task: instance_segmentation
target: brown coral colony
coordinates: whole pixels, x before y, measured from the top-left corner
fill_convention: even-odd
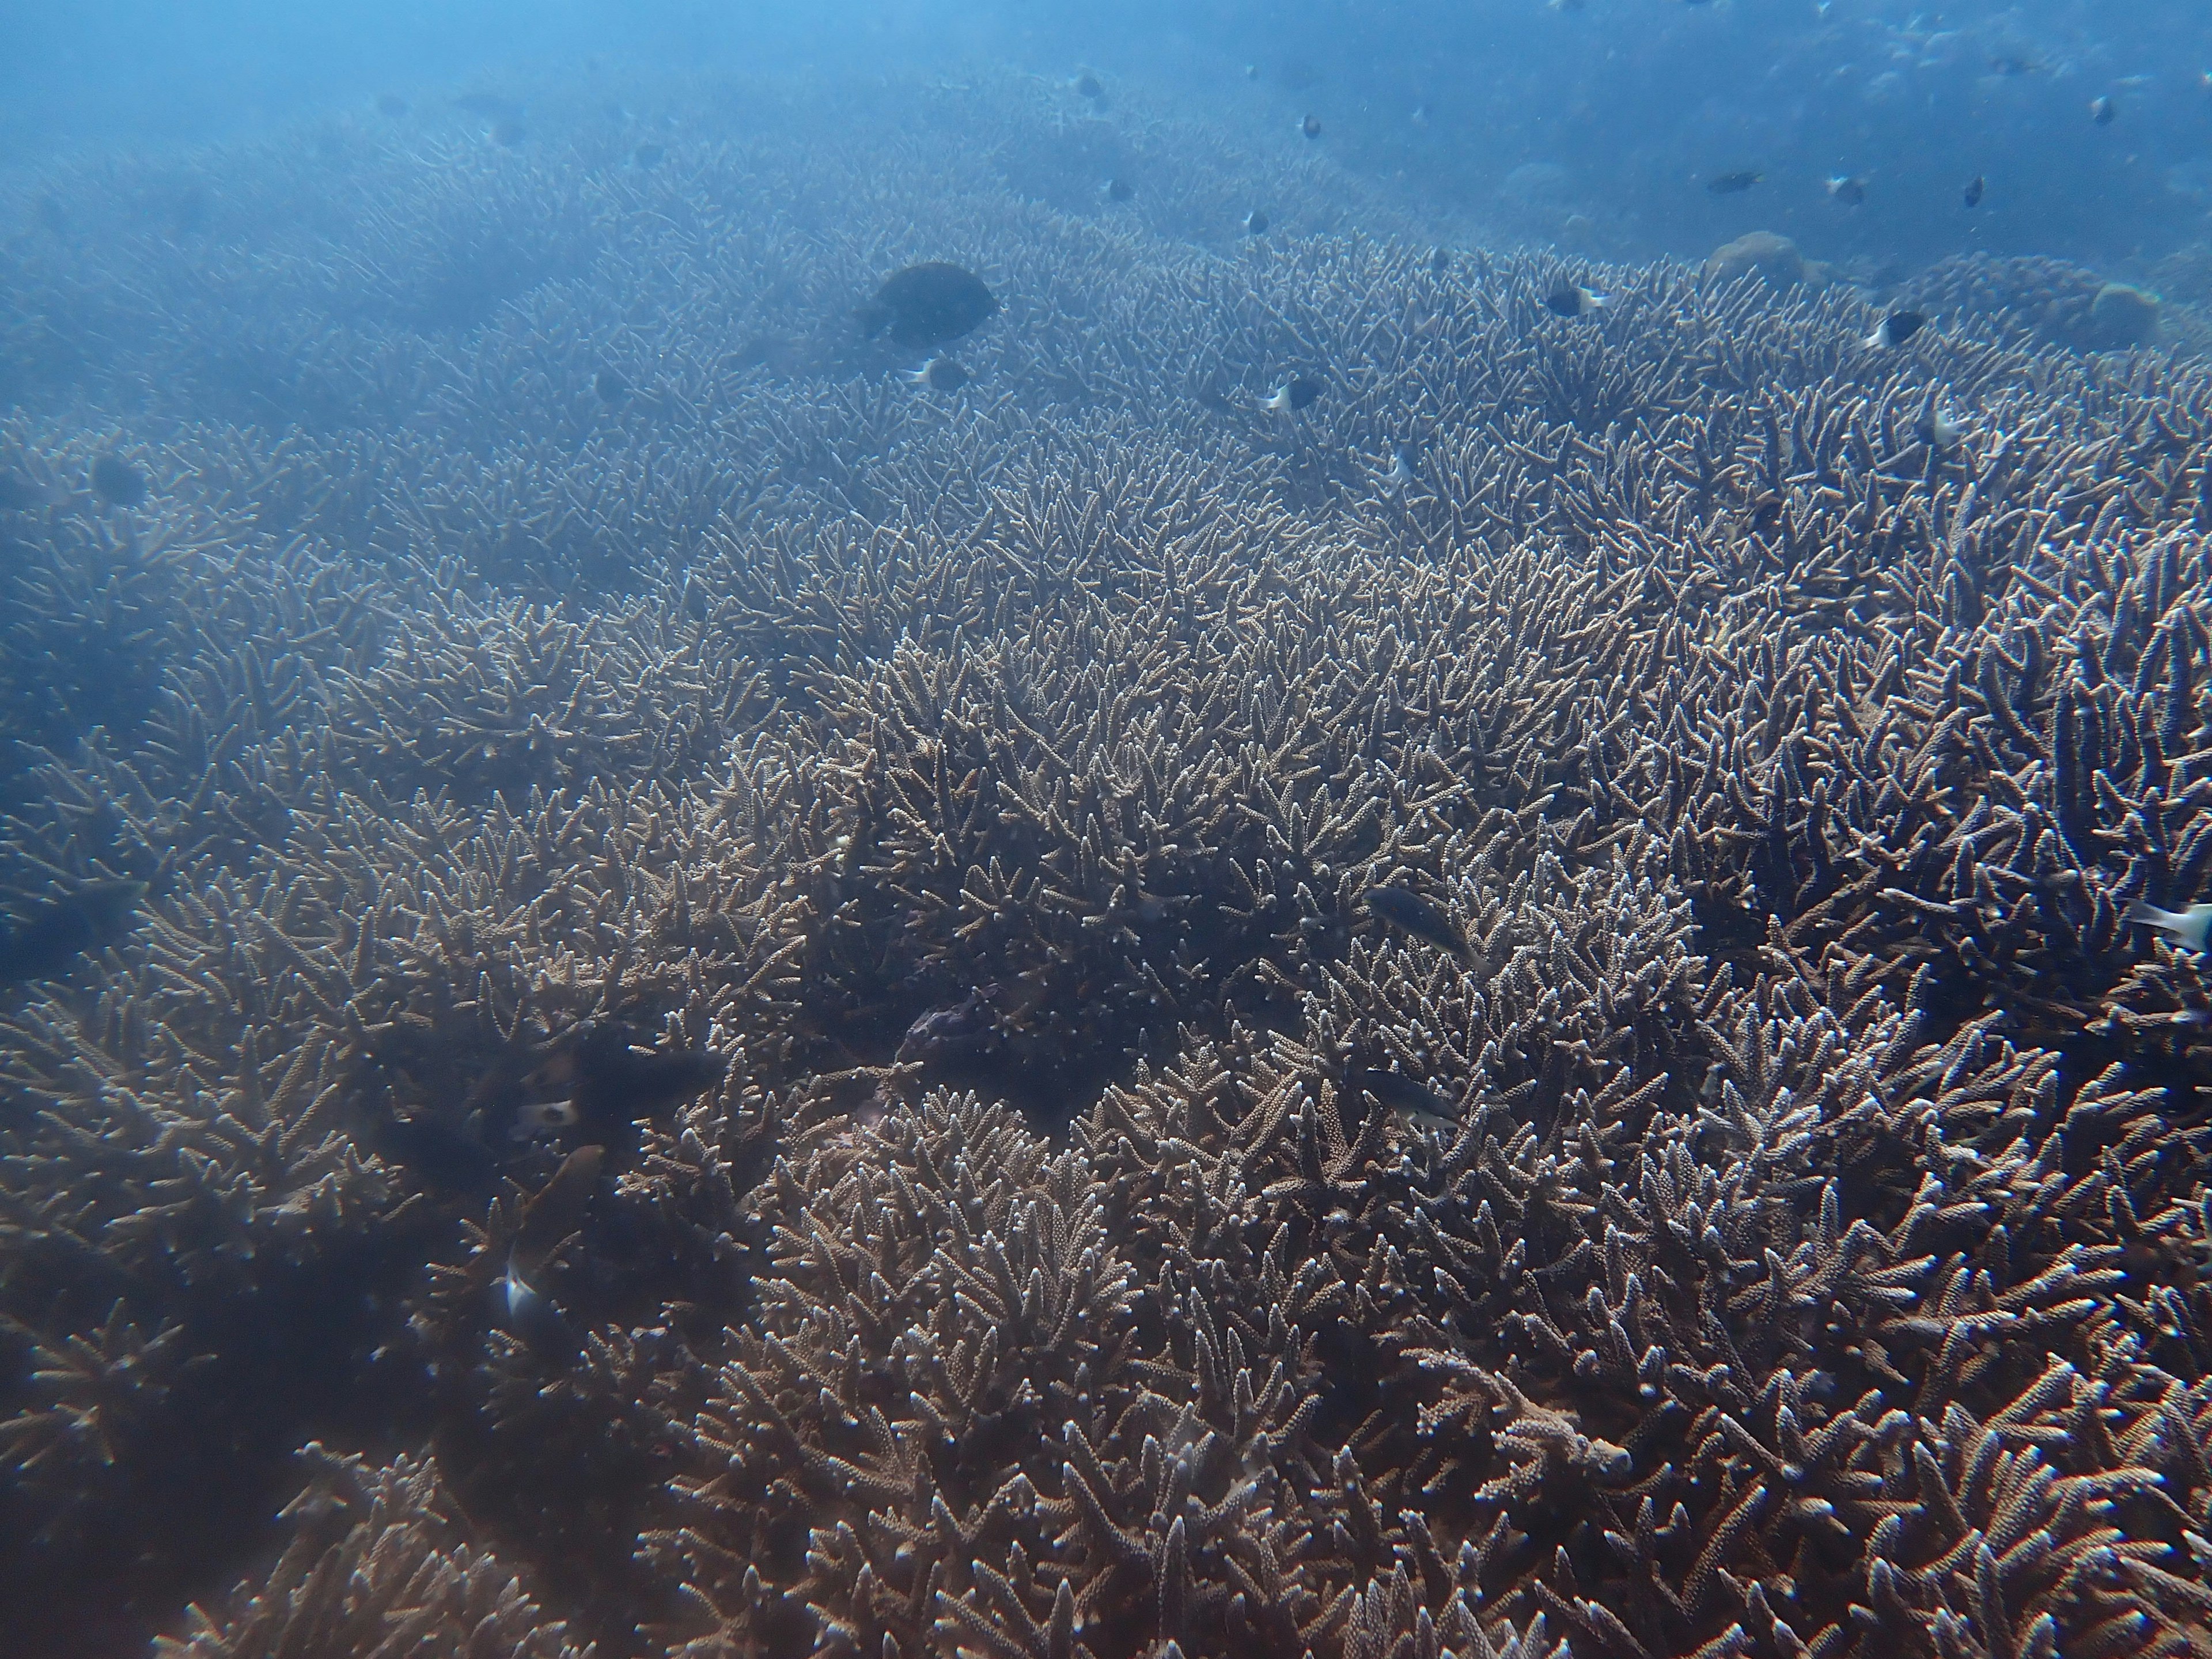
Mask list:
[[[25,356],[1,428],[7,924],[0,958],[0,1650],[69,1655],[903,1656],[903,1659],[1863,1659],[2212,1654],[2212,977],[2199,899],[2212,889],[2212,374],[2141,338],[2141,306],[2050,261],[1948,261],[1898,299],[1938,320],[1891,350],[1865,345],[1882,317],[1777,238],[1742,240],[1704,270],[1494,254],[1443,260],[1313,144],[1259,159],[1115,100],[1132,200],[1057,206],[1028,174],[1062,126],[1025,82],[988,76],[872,94],[827,149],[690,122],[665,152],[532,104],[527,143],[460,146],[385,123],[342,136],[363,204],[342,264],[275,210],[286,161],[240,153],[197,258],[129,215],[20,257],[17,283],[55,338],[94,293],[137,355]],[[896,384],[954,337],[972,383],[956,398]],[[1257,200],[1304,204],[1256,259],[1243,221]],[[1327,391],[1287,420],[1265,400],[1313,364]],[[1601,314],[1562,326],[1562,284],[1606,296]]]

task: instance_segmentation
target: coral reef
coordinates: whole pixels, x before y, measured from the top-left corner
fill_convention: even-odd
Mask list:
[[[185,229],[129,168],[5,183],[7,201],[82,200],[81,234],[9,245],[4,680],[9,907],[143,883],[140,909],[0,1006],[0,1648],[38,1655],[397,1653],[1571,1659],[2212,1653],[2212,984],[2200,954],[2130,915],[2200,901],[2212,876],[2212,375],[2166,350],[2074,350],[2100,284],[2075,272],[1966,261],[1925,280],[1942,325],[1880,353],[1847,287],[1444,250],[1286,138],[1278,156],[1035,82],[990,76],[835,100],[702,94],[643,169],[636,118],[547,93],[519,145],[486,147],[439,125],[195,161],[221,187]],[[1001,309],[957,347],[972,383],[945,392],[853,316],[895,270],[942,258],[981,274]],[[111,453],[148,478],[135,505],[94,493]],[[1609,296],[1584,317],[1547,307],[1563,280]],[[1102,164],[1139,188],[1102,206]]]

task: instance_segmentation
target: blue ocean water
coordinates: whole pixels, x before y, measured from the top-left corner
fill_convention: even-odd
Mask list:
[[[989,1656],[991,1659],[1766,1659],[2203,1654],[2212,1620],[2212,21],[2179,0],[1933,7],[1838,0],[1512,0],[1361,4],[167,4],[0,8],[0,1652],[11,1656]]]

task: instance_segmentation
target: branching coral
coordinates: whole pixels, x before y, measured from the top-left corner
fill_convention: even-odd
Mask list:
[[[1880,350],[1849,290],[1403,246],[1358,234],[1395,220],[1310,155],[1292,167],[1034,82],[886,92],[806,155],[775,120],[701,103],[645,167],[631,118],[548,98],[520,146],[467,145],[450,125],[331,141],[377,210],[349,226],[276,162],[183,230],[129,222],[30,256],[0,530],[10,541],[9,906],[121,878],[148,884],[131,926],[0,995],[0,1644],[87,1655],[164,1630],[171,1653],[459,1651],[1347,1659],[2203,1654],[2212,1569],[2212,998],[2188,915],[2212,872],[2211,376],[2159,352],[2097,356],[2038,340],[2020,302],[2050,271],[1939,270],[1942,325]],[[1003,312],[959,345],[965,387],[910,386],[849,310],[903,260],[958,256],[985,273]],[[1212,221],[1263,187],[1297,234],[1244,240]],[[88,489],[110,451],[149,475],[136,506]],[[1143,169],[1118,216],[1067,167]],[[108,322],[139,346],[100,364],[62,347]],[[1590,317],[1546,306],[1562,279],[1613,296]],[[136,199],[173,185],[125,168],[85,180]],[[309,1492],[269,1528],[308,1442]]]

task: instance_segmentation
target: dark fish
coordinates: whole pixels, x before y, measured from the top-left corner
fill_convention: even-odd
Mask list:
[[[1078,95],[1088,100],[1097,101],[1103,98],[1103,86],[1095,74],[1086,70],[1078,74],[1069,84]]]
[[[995,982],[975,989],[960,1004],[925,1012],[911,1024],[896,1055],[900,1064],[939,1064],[975,1060],[990,1052],[998,1043],[995,1009],[1001,993]]]
[[[1107,180],[1102,186],[1102,192],[1109,200],[1119,203],[1132,200],[1135,192],[1133,185],[1117,176]]]
[[[602,368],[594,374],[593,388],[600,402],[613,405],[628,395],[631,388],[626,379],[612,368]]]
[[[507,118],[494,124],[489,135],[493,143],[501,147],[511,148],[520,145],[526,137],[526,131],[519,120]]]
[[[539,1100],[566,1098],[574,1103],[578,1133],[594,1141],[629,1142],[637,1120],[658,1116],[720,1080],[728,1066],[723,1056],[702,1050],[665,1050],[638,1045],[629,1028],[617,1022],[587,1024],[556,1047],[552,1053],[520,1081],[526,1097]]]
[[[1762,171],[1747,169],[1726,173],[1710,179],[1705,186],[1709,192],[1717,195],[1726,195],[1747,191],[1763,180],[1765,175]]]
[[[960,364],[948,358],[934,357],[918,369],[908,372],[908,379],[914,383],[942,392],[957,392],[972,380],[973,375]]]
[[[1255,64],[1249,64],[1244,66],[1243,76],[1249,82],[1256,82],[1260,79],[1261,72],[1259,66]]]
[[[2093,122],[2100,126],[2111,125],[2117,116],[2117,106],[2114,100],[2108,95],[2100,95],[2091,101],[2089,108]]]
[[[1294,376],[1264,402],[1264,407],[1273,412],[1286,413],[1306,409],[1317,401],[1322,388],[1318,382],[1303,376]]]
[[[1899,310],[1887,313],[1863,343],[1871,349],[1902,346],[1924,326],[1928,319],[1921,313],[1908,310]]]
[[[1601,308],[1607,303],[1607,296],[1562,278],[1547,294],[1542,302],[1548,310],[1559,316],[1568,318],[1577,317]]]
[[[1990,61],[1991,69],[1997,74],[2009,77],[2017,77],[2037,72],[2041,67],[2039,64],[2031,59],[2016,55],[2007,54],[1992,57]]]
[[[980,278],[959,266],[942,262],[926,262],[900,270],[884,283],[872,302],[859,313],[867,338],[886,334],[895,345],[922,350],[971,332],[995,313],[1000,303]]]
[[[658,166],[665,157],[665,150],[662,144],[644,142],[636,146],[633,152],[631,159],[635,166],[641,169],[649,169]]]
[[[1262,211],[1256,209],[1249,213],[1243,222],[1243,228],[1249,235],[1258,236],[1265,234],[1269,228],[1270,222],[1267,216]]]
[[[1747,516],[1747,526],[1753,533],[1763,534],[1773,529],[1782,521],[1785,506],[1783,497],[1772,493],[1765,493],[1752,502]]]
[[[469,112],[491,118],[509,118],[519,114],[520,107],[506,98],[490,93],[479,92],[464,94],[453,100],[455,107]]]
[[[1382,1103],[1385,1108],[1410,1120],[1413,1127],[1456,1132],[1463,1123],[1457,1109],[1450,1100],[1413,1079],[1395,1071],[1368,1069],[1355,1074],[1358,1086]]]
[[[1405,889],[1378,884],[1367,890],[1366,904],[1370,913],[1407,933],[1443,949],[1462,963],[1472,963],[1474,955],[1464,937],[1441,907]]]
[[[397,118],[407,114],[409,106],[406,100],[394,94],[386,93],[377,96],[375,106],[380,113],[389,118]]]
[[[1977,207],[1984,198],[1986,186],[1984,177],[1977,173],[1965,186],[1962,195],[1963,204],[1969,210]]]
[[[1863,177],[1853,175],[1833,175],[1826,179],[1826,189],[1830,198],[1846,206],[1862,205],[1866,197],[1866,181]]]
[[[510,1247],[506,1270],[495,1283],[495,1302],[501,1326],[543,1354],[571,1354],[576,1345],[574,1333],[560,1310],[542,1288],[544,1272],[564,1242],[581,1230],[605,1160],[605,1147],[592,1144],[573,1150],[550,1180],[526,1206],[516,1237]]]
[[[1309,113],[1303,118],[1299,126],[1304,137],[1310,140],[1317,139],[1322,131],[1322,124],[1317,117]]]
[[[100,498],[112,505],[127,507],[139,506],[148,495],[148,481],[145,474],[111,452],[96,459],[91,471],[92,489]]]
[[[40,900],[9,921],[0,921],[0,984],[54,978],[64,974],[80,955],[105,947],[128,933],[148,887],[137,880],[105,880],[88,883],[67,895]]]
[[[1449,250],[1440,246],[1432,251],[1429,263],[1429,269],[1433,275],[1443,276],[1450,270],[1452,261]]]

